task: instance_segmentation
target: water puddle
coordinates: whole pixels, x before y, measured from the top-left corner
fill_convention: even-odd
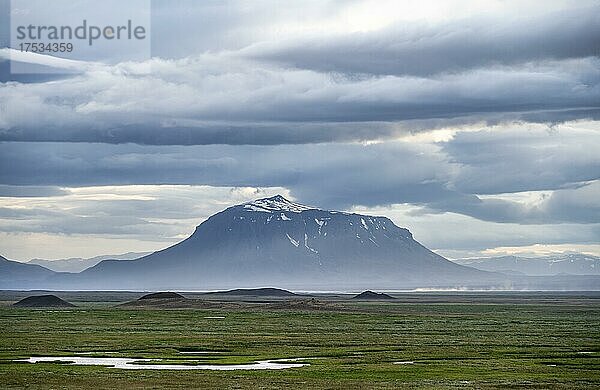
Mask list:
[[[393,362],[393,364],[398,365],[414,364],[416,362],[412,361],[396,361],[398,362]]]
[[[69,313],[74,312],[71,310],[43,310],[38,312],[49,313]]]
[[[63,362],[75,365],[93,365],[104,366],[112,368],[135,370],[217,370],[221,371],[238,370],[271,370],[295,368],[307,366],[307,363],[289,363],[295,360],[303,360],[302,358],[288,359],[284,359],[262,360],[247,364],[232,364],[228,365],[200,364],[196,365],[190,364],[138,364],[148,362],[158,362],[163,359],[112,358],[108,357],[99,358],[93,357],[66,357],[31,357],[27,359],[14,360],[20,362],[36,363],[41,362]]]

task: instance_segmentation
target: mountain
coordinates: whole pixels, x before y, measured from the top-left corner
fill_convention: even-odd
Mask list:
[[[42,295],[38,296],[30,296],[23,299],[12,305],[16,307],[35,308],[42,308],[51,307],[55,308],[60,307],[74,307],[76,306],[54,295]]]
[[[58,275],[53,279],[57,285],[89,289],[187,289],[192,290],[271,286],[300,289],[362,288],[372,286],[380,288],[405,288],[429,286],[484,286],[493,283],[505,283],[503,276],[455,264],[432,252],[413,239],[412,234],[406,229],[398,227],[386,217],[376,217],[344,212],[323,210],[291,202],[280,195],[230,207],[212,216],[198,226],[192,235],[178,244],[135,260],[105,260],[79,274],[71,275]]]
[[[241,296],[264,297],[288,297],[303,296],[286,290],[275,288],[256,288],[254,289],[236,289],[224,291],[217,291],[205,293],[205,295],[232,296]]]
[[[368,290],[367,290],[353,297],[352,298],[352,299],[359,300],[391,300],[396,298],[384,293],[378,293]]]
[[[470,266],[481,270],[499,272],[514,275],[524,275],[537,276],[567,274],[574,275],[600,275],[600,257],[575,253],[568,253],[542,257],[532,258],[509,256],[486,258],[467,259],[453,260],[458,264]]]
[[[138,300],[159,299],[173,299],[182,300],[186,299],[185,297],[180,294],[173,292],[155,292],[157,293],[153,293],[147,294],[139,298]]]
[[[127,253],[118,255],[105,255],[88,258],[73,258],[56,260],[34,259],[27,262],[29,264],[36,264],[57,272],[73,272],[75,273],[80,272],[95,265],[104,260],[112,259],[117,260],[129,260],[143,257],[151,252],[144,252],[140,253],[132,252]]]
[[[5,288],[23,288],[34,287],[42,283],[46,283],[46,280],[51,276],[55,274],[55,272],[38,265],[22,263],[16,261],[12,261],[0,256],[0,287]]]

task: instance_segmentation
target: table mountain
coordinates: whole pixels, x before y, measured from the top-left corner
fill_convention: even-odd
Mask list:
[[[231,207],[210,217],[199,226],[191,236],[178,244],[135,260],[106,260],[76,275],[57,275],[55,280],[66,288],[111,289],[200,289],[274,286],[294,289],[367,288],[404,288],[430,286],[484,285],[498,281],[498,275],[455,264],[432,252],[416,241],[408,230],[397,226],[388,218],[317,209],[290,201],[279,195]]]

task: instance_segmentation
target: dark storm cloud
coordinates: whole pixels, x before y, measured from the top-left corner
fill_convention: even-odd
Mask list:
[[[199,184],[223,186],[293,186],[305,181],[312,182],[317,186],[326,184],[325,178],[334,173],[349,180],[364,175],[392,186],[442,178],[448,170],[442,163],[444,158],[434,154],[435,147],[405,144],[380,144],[367,146],[347,144],[260,146],[155,146],[49,143],[1,143],[0,148],[0,182],[11,185],[27,185],[34,182],[40,184],[74,186],[113,184]],[[411,164],[420,166],[416,171],[398,169]]]
[[[555,191],[543,205],[543,211],[552,216],[552,219],[556,220],[569,221],[574,220],[585,221],[588,223],[598,223],[600,220],[600,205],[598,199],[600,196],[600,181],[594,181],[592,183],[573,190],[565,190]]]
[[[299,23],[298,15],[317,24],[341,17],[352,3],[313,2],[276,7],[269,1],[250,8],[237,2],[159,2],[153,3],[153,50],[156,57],[143,63],[127,62],[109,65],[94,63],[67,64],[30,53],[20,53],[19,59],[43,66],[65,67],[80,74],[51,81],[26,75],[16,81],[0,83],[0,141],[134,143],[145,145],[266,145],[385,140],[407,133],[480,122],[489,124],[516,121],[560,123],[567,120],[600,118],[600,4],[582,7],[567,5],[559,12],[518,17],[515,10],[493,17],[477,14],[467,19],[450,19],[420,26],[413,21],[369,32],[273,34],[283,25]],[[0,74],[6,73],[11,50],[0,49]]]
[[[253,123],[242,124],[236,123],[229,124],[209,123],[192,126],[179,126],[174,120],[172,124],[138,124],[106,129],[72,128],[55,128],[51,126],[41,131],[37,129],[0,134],[0,141],[55,142],[94,142],[114,144],[133,143],[144,145],[206,145],[217,144],[240,145],[269,145],[359,141],[388,138],[408,133],[408,127],[382,122],[348,123],[273,123],[269,124]],[[418,123],[412,129],[420,127]]]
[[[598,117],[600,109],[600,58],[573,59],[530,64],[517,68],[476,69],[465,73],[422,78],[388,76],[363,79],[341,78],[309,71],[283,69],[249,62],[225,55],[205,55],[197,58],[174,61],[155,59],[148,64],[153,70],[150,75],[136,74],[136,65],[124,64],[89,72],[81,76],[47,83],[29,84],[9,83],[0,87],[0,141],[30,141],[133,143],[154,145],[249,144],[262,145],[389,139],[408,130],[416,131],[445,126],[466,124],[478,121],[488,122],[519,120],[528,117],[541,121],[559,122],[565,119]]]
[[[1,185],[0,183],[0,197],[41,197],[58,196],[67,194],[68,192],[63,189],[59,187],[51,186],[17,186]]]
[[[458,72],[473,68],[500,65],[509,65],[549,59],[560,59],[596,56],[600,55],[600,4],[592,7],[576,8],[553,13],[509,18],[482,16],[465,20],[452,20],[446,23],[433,25],[397,24],[382,30],[308,38],[285,42],[258,43],[242,51],[247,57],[273,61],[300,68],[329,72],[358,73],[382,75],[404,75],[427,76],[439,73]]]
[[[545,190],[574,187],[581,183],[600,179],[600,158],[597,152],[600,147],[600,137],[597,129],[584,130],[567,128],[560,131],[527,130],[526,127],[503,131],[496,131],[492,129],[476,132],[458,133],[452,141],[439,144],[450,161],[461,167],[453,181],[455,188],[464,193],[493,194],[526,191]]]
[[[575,144],[582,134],[567,135],[562,138],[552,138],[552,134],[537,131],[532,140],[524,140],[521,148],[517,139],[510,149],[498,142],[498,150],[507,149],[499,160],[511,165],[499,169],[497,165],[484,163],[487,157],[485,150],[477,152],[478,145],[453,149],[450,157],[443,152],[451,147],[393,142],[372,145],[342,144],[264,146],[234,146],[146,147],[133,145],[0,143],[0,182],[12,185],[38,184],[64,186],[143,184],[199,184],[228,187],[249,186],[288,188],[300,201],[328,208],[343,209],[354,205],[373,206],[406,203],[424,206],[427,212],[455,212],[487,221],[529,223],[559,223],[564,222],[593,223],[597,221],[599,206],[595,200],[600,198],[600,186],[586,181],[597,179],[598,156],[577,149]],[[505,193],[507,188],[522,191],[553,189],[552,195],[535,205],[499,198],[482,198],[469,186],[476,182],[483,187],[490,177],[497,177],[499,185],[487,188],[487,193]],[[559,146],[545,160],[543,144]],[[486,140],[486,134],[474,133],[474,139]],[[590,143],[598,142],[598,138],[584,134]],[[562,152],[566,155],[576,154],[577,158],[558,158]],[[541,149],[538,154],[529,155],[535,149]]]
[[[443,164],[443,156],[437,156],[432,148],[415,145],[319,145],[264,147],[199,146],[193,147],[143,147],[132,145],[113,146],[94,144],[44,144],[12,143],[0,145],[0,181],[16,185],[24,185],[34,182],[38,183],[73,186],[112,184],[202,184],[218,186],[251,186],[272,187],[277,186],[289,188],[302,200],[322,206],[339,208],[355,203],[371,205],[399,201],[439,201],[450,193],[444,186],[451,169]],[[35,161],[45,161],[41,165]]]
[[[0,47],[8,47],[10,42],[10,6],[11,8],[10,0],[0,0]]]
[[[449,197],[442,200],[424,204],[425,208],[422,212],[451,212],[471,216],[480,220],[504,223],[537,224],[570,223],[597,224],[600,219],[600,203],[596,200],[600,195],[600,180],[579,188],[558,190],[553,192],[536,205],[529,205],[518,202],[501,199],[482,199],[474,195],[465,195],[453,198]]]

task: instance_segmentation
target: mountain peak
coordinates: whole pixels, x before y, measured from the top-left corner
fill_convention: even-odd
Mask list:
[[[256,200],[243,204],[243,208],[249,211],[265,212],[270,213],[283,211],[288,212],[299,213],[306,210],[316,209],[315,208],[290,201],[281,195],[276,195],[271,197]]]

